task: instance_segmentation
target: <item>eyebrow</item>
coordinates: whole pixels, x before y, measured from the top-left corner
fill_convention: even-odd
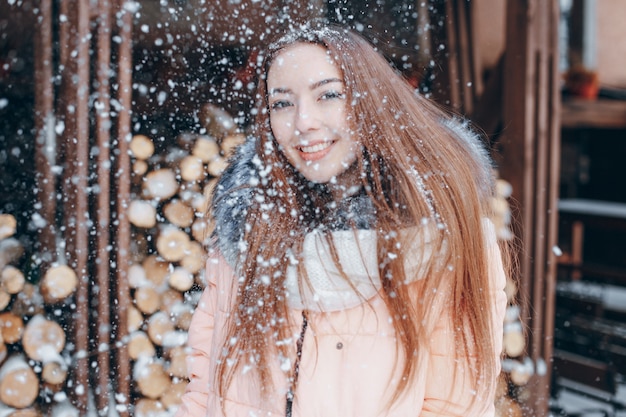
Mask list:
[[[334,77],[332,78],[324,79],[316,82],[310,85],[309,88],[310,90],[314,90],[324,85],[332,83],[344,83],[341,79]],[[269,95],[282,94],[287,94],[292,93],[292,90],[288,88],[278,87],[269,91]]]
[[[324,79],[310,85],[310,90],[313,90],[320,87],[321,86],[331,83],[343,83],[343,81],[338,78],[334,77],[336,78],[332,78]]]

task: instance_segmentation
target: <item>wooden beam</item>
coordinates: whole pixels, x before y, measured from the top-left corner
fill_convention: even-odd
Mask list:
[[[583,383],[584,385],[589,386],[612,395],[616,393],[616,377],[607,364],[579,355],[574,354],[564,351],[557,350],[554,354],[554,365],[556,372],[556,376]]]
[[[503,130],[500,140],[499,168],[501,177],[511,183],[513,191],[514,232],[521,245],[518,255],[519,261],[518,281],[521,295],[521,317],[530,330],[527,353],[538,369],[545,369],[545,372],[537,372],[525,389],[530,391],[525,407],[532,411],[531,415],[546,415],[548,407],[554,312],[556,265],[553,248],[556,244],[557,230],[557,207],[560,148],[558,69],[558,0],[516,0],[507,2],[507,40],[504,65],[503,96]]]
[[[115,242],[116,275],[115,279],[117,304],[115,312],[116,338],[117,343],[116,358],[116,377],[118,398],[123,398],[127,403],[127,409],[119,411],[120,416],[125,417],[130,416],[130,358],[125,340],[128,335],[127,316],[128,308],[131,304],[130,291],[128,280],[128,272],[130,261],[130,223],[126,212],[130,203],[131,165],[129,151],[132,103],[132,40],[133,18],[132,12],[124,8],[124,0],[118,0],[118,29],[121,40],[118,52],[117,99],[122,109],[118,113],[116,142],[117,162],[115,169],[116,199],[116,210],[117,224]]]
[[[97,50],[95,67],[96,71],[97,97],[94,105],[96,128],[96,139],[98,150],[96,172],[98,188],[95,218],[96,222],[96,252],[94,269],[97,288],[93,297],[98,300],[97,311],[96,337],[98,349],[97,357],[98,369],[94,391],[97,410],[99,415],[106,415],[110,402],[109,394],[111,374],[110,359],[111,355],[109,349],[100,349],[101,346],[112,346],[111,341],[110,264],[111,252],[110,245],[111,235],[110,231],[111,201],[111,185],[110,176],[112,163],[111,158],[110,76],[111,72],[111,14],[112,6],[110,0],[98,0],[97,7],[93,8],[97,15],[95,19],[97,24]]]
[[[40,268],[44,269],[52,263],[55,257],[54,249],[56,245],[56,176],[53,172],[53,167],[57,162],[57,150],[56,135],[54,127],[54,103],[52,35],[52,0],[43,0],[39,3],[38,16],[38,23],[34,39],[35,85],[35,126],[36,130],[35,155],[37,190],[37,199],[40,206],[38,211],[45,223],[39,230],[38,250],[41,260]]]
[[[60,5],[61,13],[65,13],[60,25],[61,36],[67,43],[61,46],[61,87],[58,111],[64,123],[63,138],[64,167],[62,184],[63,194],[65,257],[69,266],[75,271],[78,277],[78,285],[74,295],[76,306],[72,313],[72,327],[75,365],[72,370],[74,388],[71,398],[81,415],[86,415],[89,389],[89,366],[88,362],[89,344],[89,273],[88,269],[90,220],[88,195],[89,159],[90,138],[89,131],[90,55],[89,0],[79,0],[75,1],[63,0]]]

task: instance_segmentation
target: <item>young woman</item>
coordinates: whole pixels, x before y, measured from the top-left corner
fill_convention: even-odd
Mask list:
[[[217,225],[207,265],[208,284],[196,311],[189,333],[190,355],[188,361],[190,381],[177,416],[297,416],[301,417],[450,416],[494,416],[495,381],[498,374],[506,299],[502,257],[489,216],[494,183],[491,164],[479,138],[469,128],[418,95],[361,36],[341,28],[325,27],[289,33],[266,50],[258,90],[258,100],[254,130],[222,177],[213,197],[212,213]]]

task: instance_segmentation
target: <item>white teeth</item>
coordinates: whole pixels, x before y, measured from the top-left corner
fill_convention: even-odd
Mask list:
[[[301,145],[300,150],[305,153],[313,153],[321,151],[329,147],[332,143],[332,142],[328,141],[330,142],[325,142],[319,143],[315,145],[309,146],[302,146]]]

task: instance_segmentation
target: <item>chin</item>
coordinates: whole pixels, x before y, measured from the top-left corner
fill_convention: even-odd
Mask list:
[[[341,174],[341,171],[336,169],[337,168],[333,166],[329,167],[324,164],[319,164],[317,170],[314,165],[317,164],[315,162],[310,165],[303,163],[293,166],[299,173],[302,176],[307,180],[314,183],[324,184],[327,183],[337,176]]]
[[[321,184],[326,184],[330,182],[335,176],[335,175],[328,176],[326,175],[313,175],[306,173],[301,172],[301,175],[309,181],[314,183]]]

